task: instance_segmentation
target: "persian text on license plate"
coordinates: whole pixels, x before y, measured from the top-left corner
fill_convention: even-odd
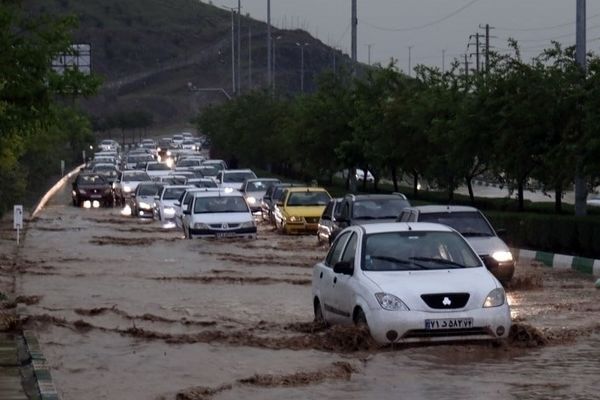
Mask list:
[[[232,237],[236,235],[235,233],[231,232],[220,232],[215,234],[216,237]]]
[[[425,330],[450,329],[456,329],[473,328],[473,318],[454,318],[452,319],[429,319],[425,320]]]

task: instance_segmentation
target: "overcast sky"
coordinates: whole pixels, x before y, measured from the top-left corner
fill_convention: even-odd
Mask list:
[[[386,64],[392,57],[398,60],[398,67],[406,71],[408,67],[409,45],[411,49],[412,66],[418,63],[442,67],[442,51],[446,53],[446,67],[455,56],[463,59],[470,35],[485,31],[478,26],[488,24],[496,29],[491,29],[491,45],[499,50],[506,49],[508,36],[519,40],[524,57],[534,56],[554,39],[569,46],[575,43],[575,14],[576,0],[358,0],[358,59],[366,63],[368,59],[368,45],[371,44],[371,61]],[[278,27],[305,29],[323,42],[349,53],[350,49],[350,0],[271,0],[272,24]],[[588,51],[600,52],[600,1],[587,1],[588,29]],[[265,20],[267,0],[241,0],[243,13],[249,13],[254,19]],[[237,6],[237,0],[213,0],[214,5]],[[473,45],[468,52],[476,51]]]

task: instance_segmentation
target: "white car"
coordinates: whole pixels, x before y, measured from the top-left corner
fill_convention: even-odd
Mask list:
[[[243,184],[245,180],[250,179],[256,179],[257,177],[253,171],[249,169],[233,169],[229,170],[221,170],[218,174],[216,179],[218,184],[220,188],[231,188],[237,190],[241,190]]]
[[[274,178],[259,178],[255,179],[247,179],[243,184],[241,190],[252,212],[256,212],[261,211],[261,205],[263,197],[268,189],[269,187],[282,182],[278,179]]]
[[[184,191],[193,187],[185,185],[167,185],[162,187],[155,198],[154,207],[154,217],[162,222],[175,221],[175,213],[176,215],[175,205],[179,200]]]
[[[108,139],[101,141],[99,145],[98,146],[99,149],[103,151],[110,151],[119,150],[120,146],[118,142],[114,140]]]
[[[177,145],[182,145],[183,141],[184,141],[184,137],[180,134],[176,134],[174,135],[173,135],[171,140],[172,142],[173,143]]]
[[[170,175],[172,171],[171,167],[168,164],[159,162],[148,162],[146,165],[146,173],[153,179],[157,177]]]
[[[217,190],[205,188],[194,194],[189,207],[183,210],[182,224],[185,236],[190,239],[197,237],[235,237],[256,238],[257,227],[253,217],[241,193],[231,189],[221,189]]]
[[[132,170],[128,170],[121,173],[120,177],[113,184],[113,188],[116,200],[121,204],[125,204],[128,197],[130,197],[137,187],[141,182],[150,182],[151,178],[143,171]]]
[[[373,338],[382,344],[403,342],[469,340],[499,340],[507,337],[511,326],[510,311],[502,285],[485,267],[482,261],[459,233],[447,226],[427,223],[380,223],[352,226],[342,231],[335,240],[325,260],[313,267],[312,290],[315,319],[334,324],[362,324],[367,326]]]

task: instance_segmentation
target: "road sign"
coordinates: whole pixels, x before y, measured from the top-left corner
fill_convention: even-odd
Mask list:
[[[23,227],[23,206],[21,205],[14,205],[14,219],[13,217],[14,225],[14,229],[22,229]]]
[[[21,205],[14,205],[13,225],[17,232],[17,245],[19,245],[20,235],[20,231],[23,227],[23,206]]]

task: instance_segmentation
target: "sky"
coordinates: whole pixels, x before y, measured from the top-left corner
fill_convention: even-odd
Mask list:
[[[490,32],[490,45],[497,51],[506,52],[508,37],[519,41],[524,59],[536,55],[553,40],[569,45],[575,44],[575,22],[576,0],[358,0],[358,43],[357,48],[359,61],[367,63],[371,48],[371,62],[386,64],[392,59],[396,59],[400,70],[408,71],[410,54],[411,68],[418,64],[448,68],[454,57],[464,61],[464,53],[475,53],[474,36],[468,49],[469,36],[486,32],[478,26],[488,24],[493,28]],[[350,54],[350,28],[351,0],[271,0],[271,14],[272,24],[280,28],[292,29],[297,28],[303,29],[326,44]],[[587,50],[600,54],[600,1],[587,1]],[[243,14],[249,13],[255,19],[266,21],[267,9],[267,0],[241,0]],[[212,0],[213,5],[237,7],[237,0]],[[475,63],[475,56],[471,55],[470,62]]]

